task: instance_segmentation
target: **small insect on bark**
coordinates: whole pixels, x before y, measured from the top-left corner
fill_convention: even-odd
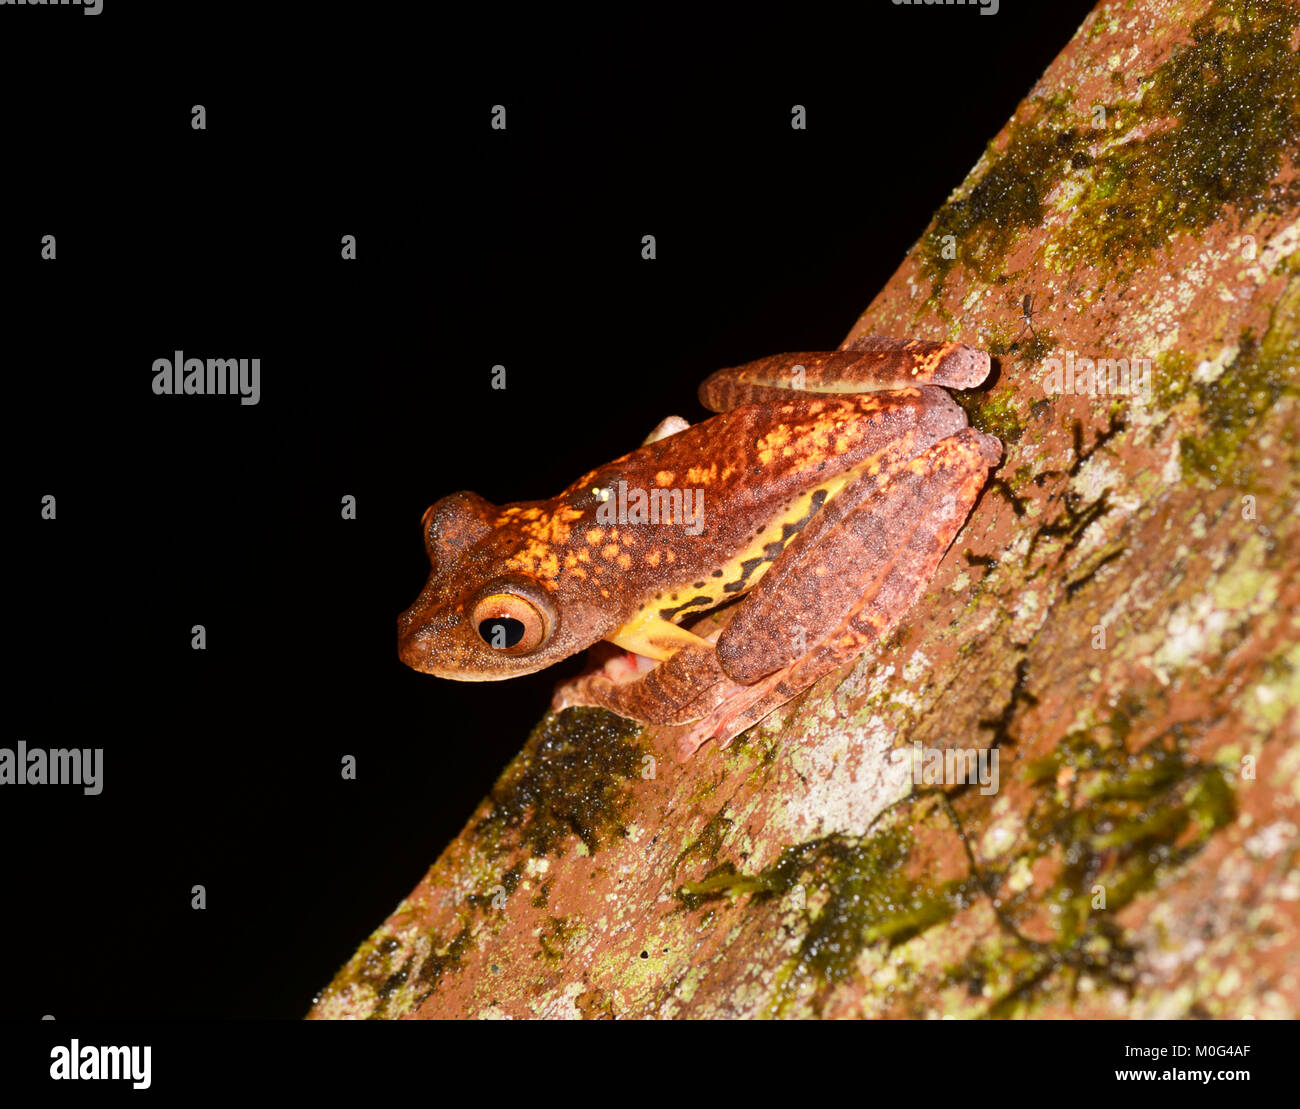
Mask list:
[[[1016,337],[1017,342],[1027,326],[1030,331],[1032,337],[1036,339],[1036,335],[1032,323],[1032,319],[1035,314],[1033,303],[1034,299],[1033,294],[1025,294],[1021,303],[1021,314],[1022,326]]]

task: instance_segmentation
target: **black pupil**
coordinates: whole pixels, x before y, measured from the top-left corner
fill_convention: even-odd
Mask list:
[[[478,632],[485,643],[495,648],[502,649],[513,647],[523,638],[525,628],[521,621],[508,617],[495,617],[479,623]]]

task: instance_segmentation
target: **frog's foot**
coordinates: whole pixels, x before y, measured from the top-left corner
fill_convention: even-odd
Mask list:
[[[556,687],[552,702],[553,711],[579,706],[601,707],[643,723],[672,728],[677,734],[671,738],[677,760],[687,761],[701,745],[713,738],[724,748],[739,734],[766,717],[835,664],[828,659],[813,673],[806,666],[790,665],[752,685],[743,685],[725,676],[712,649],[680,652],[669,667],[645,657],[604,644],[593,649],[592,665],[581,675]]]
[[[674,741],[674,754],[679,762],[687,761],[706,741],[715,740],[724,749],[740,734],[789,701],[791,695],[779,690],[787,671],[781,671],[751,686],[744,686],[731,682],[724,698],[708,715],[687,725]]]
[[[713,740],[724,749],[739,735],[791,701],[825,676],[856,662],[861,653],[880,639],[881,626],[872,622],[871,612],[859,612],[844,623],[834,635],[818,644],[804,656],[751,685],[732,684],[727,696],[709,715],[692,723],[675,738],[675,754],[679,761],[687,761],[706,741]]]

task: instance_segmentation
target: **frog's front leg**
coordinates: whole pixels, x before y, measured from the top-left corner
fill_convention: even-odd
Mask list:
[[[553,711],[581,705],[602,707],[621,715],[644,723],[671,726],[706,718],[731,696],[744,689],[722,671],[712,644],[702,640],[700,646],[684,647],[664,661],[658,662],[637,653],[621,653],[599,665],[595,670],[563,684],[556,689],[552,702]]]

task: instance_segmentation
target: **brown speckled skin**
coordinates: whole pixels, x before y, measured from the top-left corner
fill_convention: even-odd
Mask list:
[[[735,699],[735,685],[763,685],[763,694],[791,696],[780,672],[798,661],[789,628],[803,625],[809,655],[850,619],[869,620],[873,598],[890,596],[889,574],[908,573],[896,555],[914,540],[938,556],[919,558],[908,581],[921,588],[959,527],[1001,448],[996,441],[967,429],[964,413],[934,381],[968,387],[987,376],[988,356],[960,345],[868,340],[871,351],[784,355],[713,375],[700,390],[706,405],[740,405],[585,474],[552,500],[495,507],[470,492],[442,498],[425,517],[432,574],[417,601],[398,619],[401,660],[418,670],[460,680],[495,680],[538,670],[616,634],[641,614],[688,622],[717,603],[744,596],[716,649],[701,642],[680,650],[640,680],[620,686],[600,674],[578,682],[556,704],[601,704],[641,720],[672,722],[707,717]],[[684,523],[601,525],[597,490],[615,489],[621,481],[630,489],[689,489],[703,492],[702,530],[692,536]],[[547,634],[537,650],[494,650],[480,638],[469,617],[479,599],[504,590],[526,598],[542,614]],[[783,380],[836,392],[792,391]],[[906,604],[884,604],[886,620]],[[837,656],[853,646],[843,631]],[[947,496],[944,513],[932,511]],[[757,536],[763,555],[753,556]]]

